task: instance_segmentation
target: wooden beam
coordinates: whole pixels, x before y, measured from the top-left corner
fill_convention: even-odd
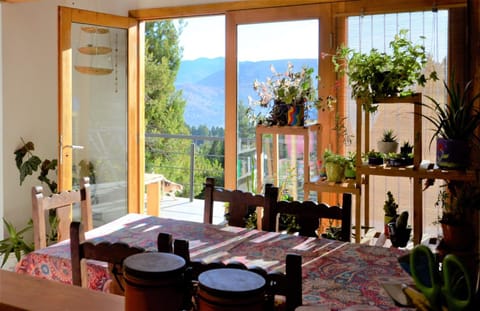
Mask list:
[[[142,20],[148,20],[162,18],[176,18],[198,16],[207,15],[224,14],[231,11],[245,10],[249,9],[270,8],[287,6],[329,3],[341,2],[345,0],[258,0],[248,1],[244,0],[242,1],[237,1],[216,3],[193,5],[180,6],[157,8],[133,10],[129,11],[129,16],[135,18]],[[355,2],[360,0],[351,0]]]

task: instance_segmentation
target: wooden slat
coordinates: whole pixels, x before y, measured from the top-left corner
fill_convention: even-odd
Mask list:
[[[68,310],[72,311],[97,310],[114,310],[123,311],[125,307],[124,304],[125,299],[122,296],[114,295],[70,285],[63,284],[59,282],[42,279],[3,270],[0,270],[0,310],[42,310],[55,311]]]

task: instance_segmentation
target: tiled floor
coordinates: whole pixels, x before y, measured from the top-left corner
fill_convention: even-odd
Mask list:
[[[160,217],[167,218],[192,221],[197,222],[203,222],[203,217],[204,201],[202,200],[194,199],[191,203],[188,198],[173,198],[166,195],[162,200],[160,204]],[[224,221],[224,208],[223,203],[214,203],[213,223],[216,224],[220,223]]]

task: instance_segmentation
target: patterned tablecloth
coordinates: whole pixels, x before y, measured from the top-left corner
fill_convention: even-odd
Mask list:
[[[246,229],[235,227],[226,227],[133,214],[129,214],[111,223],[87,232],[86,237],[99,242],[106,240],[112,242],[120,241],[152,250],[156,250],[156,238],[159,232],[171,233],[174,238],[190,240],[191,258],[205,261],[222,260],[226,262],[230,260],[241,261],[248,265],[256,265],[271,270],[283,270],[286,253],[296,253],[302,255],[303,289],[303,303],[329,305],[333,310],[356,306],[355,310],[399,310],[380,284],[386,282],[394,282],[412,284],[411,278],[402,269],[396,259],[405,252],[398,249],[347,243],[325,239],[319,239]],[[71,284],[71,267],[69,241],[64,241],[26,255],[18,264],[16,268],[17,272]],[[105,264],[93,261],[88,263],[89,287],[98,290],[103,290],[108,277]]]

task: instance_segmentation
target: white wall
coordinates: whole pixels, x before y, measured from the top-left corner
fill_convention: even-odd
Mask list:
[[[0,115],[0,186],[0,218],[2,215],[18,227],[24,226],[31,217],[31,205],[30,192],[32,186],[38,184],[34,177],[29,176],[22,186],[19,185],[19,173],[15,165],[13,152],[20,146],[20,137],[34,142],[36,153],[42,158],[57,158],[57,94],[58,90],[57,71],[57,6],[63,6],[127,16],[130,9],[219,2],[226,2],[221,0],[209,0],[205,1],[189,0],[130,0],[116,1],[94,0],[37,0],[20,3],[2,3],[0,15],[0,40],[1,52],[0,67],[2,74],[0,78],[3,82],[0,88],[0,107],[4,108]],[[0,238],[4,235],[0,227]]]

